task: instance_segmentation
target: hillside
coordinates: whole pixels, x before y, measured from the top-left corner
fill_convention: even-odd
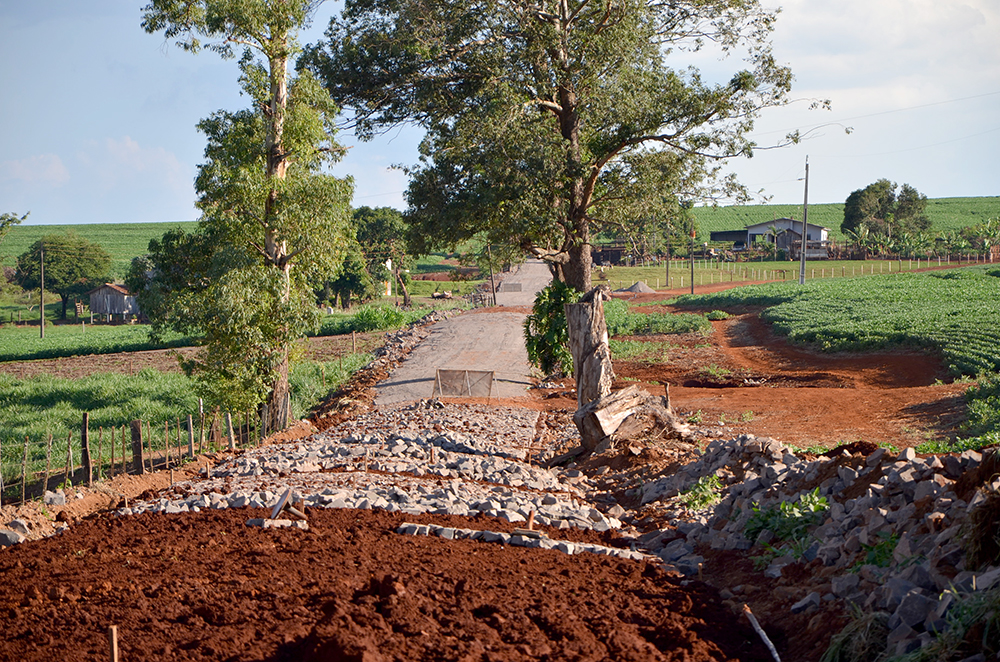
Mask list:
[[[139,223],[117,224],[31,225],[15,226],[0,246],[0,264],[7,266],[14,266],[17,256],[23,253],[36,241],[46,234],[55,234],[73,232],[79,236],[104,247],[112,257],[114,274],[119,278],[123,278],[131,260],[135,257],[146,253],[150,239],[159,238],[167,231],[178,227],[193,230],[198,223],[194,221],[182,222]]]
[[[801,219],[802,206],[794,204],[769,204],[759,205],[716,207],[698,207],[694,209],[699,232],[705,235],[712,231],[740,229],[747,225],[768,221],[783,217]],[[965,197],[932,199],[928,200],[927,213],[932,223],[932,232],[955,230],[978,223],[992,217],[1000,216],[1000,196],[988,197]],[[830,228],[832,239],[843,240],[840,228],[843,217],[844,203],[809,204],[809,221]]]

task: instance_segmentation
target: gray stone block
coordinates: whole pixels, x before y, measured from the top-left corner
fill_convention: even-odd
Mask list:
[[[858,587],[860,583],[860,579],[858,575],[853,573],[849,573],[844,575],[833,577],[831,581],[833,593],[838,597],[846,597],[855,591]]]
[[[903,598],[894,614],[899,618],[901,622],[911,627],[915,627],[923,623],[934,611],[937,605],[937,601],[927,597],[918,592],[919,589],[910,592]]]
[[[0,529],[0,547],[7,547],[22,543],[26,539],[24,535],[15,531],[4,529]]]
[[[798,614],[819,606],[821,602],[821,597],[819,593],[814,591],[810,593],[804,598],[793,604],[791,608],[792,613]]]

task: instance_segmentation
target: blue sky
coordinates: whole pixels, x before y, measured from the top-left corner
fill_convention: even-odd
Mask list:
[[[142,0],[0,0],[0,81],[5,96],[0,111],[5,137],[0,153],[0,211],[30,212],[32,224],[171,221],[197,219],[192,182],[205,145],[195,123],[219,108],[237,110],[246,104],[238,93],[236,61],[223,61],[213,53],[189,54],[140,28]],[[801,203],[805,157],[810,161],[810,202],[842,202],[850,192],[882,177],[911,184],[930,197],[998,195],[997,168],[1000,142],[1000,54],[994,39],[1000,32],[1000,4],[993,0],[790,0],[784,3],[774,38],[776,59],[791,66],[796,77],[793,98],[830,98],[833,111],[808,111],[806,101],[766,112],[756,127],[758,143],[772,144],[788,131],[825,124],[797,146],[757,153],[753,159],[733,161],[730,166],[752,190],[762,189],[772,202]],[[404,207],[405,175],[389,166],[416,162],[418,134],[402,130],[365,144],[343,133],[339,140],[351,148],[335,174],[353,176],[356,186],[354,205]],[[676,58],[674,66],[697,65],[709,80],[727,81],[740,63],[706,52]],[[302,36],[303,43],[317,40],[338,3],[323,4],[312,29]]]

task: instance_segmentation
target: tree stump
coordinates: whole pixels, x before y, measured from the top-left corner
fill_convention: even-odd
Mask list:
[[[692,436],[689,427],[677,418],[670,408],[666,397],[652,395],[635,384],[586,404],[574,413],[574,421],[581,435],[581,445],[585,451],[594,451],[602,441],[611,439],[652,438],[673,438],[687,441]]]
[[[609,394],[611,390],[611,384],[614,377],[603,306],[603,302],[611,298],[610,288],[605,285],[600,285],[586,294],[579,303],[566,305],[565,309],[570,349],[574,364],[574,376],[577,390],[578,408]]]

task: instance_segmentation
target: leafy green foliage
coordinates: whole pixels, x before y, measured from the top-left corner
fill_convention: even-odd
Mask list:
[[[963,594],[950,590],[956,600],[947,612],[945,618],[947,625],[929,644],[903,656],[893,658],[893,662],[938,662],[942,660],[961,660],[967,658],[970,653],[982,653],[986,660],[996,656],[1000,651],[1000,587],[995,586],[986,590]]]
[[[692,485],[681,492],[680,501],[686,505],[689,509],[696,510],[700,510],[716,503],[720,500],[720,492],[722,488],[721,480],[714,473],[700,478]]]
[[[986,374],[1000,370],[1000,310],[995,306],[996,279],[986,275],[984,267],[969,267],[944,272],[904,273],[855,279],[810,280],[803,286],[791,283],[778,283],[740,288],[712,294],[680,297],[675,305],[705,307],[770,306],[761,316],[773,324],[775,330],[797,343],[810,343],[824,351],[861,351],[894,347],[925,347],[941,351],[952,374]]]
[[[418,165],[410,169],[409,218],[420,253],[482,235],[489,244],[515,247],[549,261],[562,279],[581,291],[590,290],[590,239],[603,226],[622,228],[640,218],[652,229],[680,216],[680,192],[747,194],[727,178],[704,184],[716,172],[711,157],[750,154],[755,146],[746,136],[761,108],[784,104],[792,75],[771,56],[769,37],[776,15],[755,1],[716,0],[668,5],[630,0],[614,8],[581,0],[536,4],[451,0],[437,2],[362,0],[347,4],[341,17],[331,22],[327,43],[311,50],[306,58],[336,100],[355,112],[357,130],[364,138],[402,122],[414,122],[427,129]],[[694,69],[676,70],[667,65],[665,43],[674,54],[699,48],[704,38],[746,53],[749,70],[736,72],[727,85],[707,85]]]
[[[853,191],[846,200],[844,208],[844,219],[840,229],[844,232],[854,232],[863,227],[873,234],[889,236],[903,232],[916,232],[930,227],[930,221],[925,214],[928,198],[908,184],[903,184],[898,196],[896,192],[896,184],[886,179],[881,179],[865,188]]]
[[[44,252],[44,268],[45,290],[59,293],[62,303],[61,318],[66,319],[68,301],[71,297],[80,296],[107,281],[110,268],[110,257],[103,248],[84,239],[71,232],[64,235],[48,233],[17,258],[17,282],[26,290],[40,287],[42,275],[41,256]]]
[[[205,395],[230,408],[253,409],[266,401],[268,429],[283,427],[287,421],[289,355],[293,342],[318,325],[313,287],[332,278],[349,237],[348,214],[352,182],[331,176],[330,168],[344,151],[334,140],[337,108],[309,71],[288,75],[298,48],[295,39],[317,5],[309,0],[291,0],[279,3],[262,0],[154,0],[143,8],[143,27],[149,32],[163,32],[167,38],[179,38],[181,47],[195,52],[204,46],[201,40],[224,57],[232,57],[235,43],[245,47],[240,62],[242,92],[251,100],[251,108],[235,112],[219,110],[197,125],[207,138],[206,159],[199,167],[196,186],[202,217],[198,229],[211,249],[204,272],[190,274],[196,286],[173,289],[164,307],[185,313],[172,316],[175,322],[201,329],[208,351],[185,363],[185,370],[196,375]]]
[[[706,319],[713,321],[719,321],[729,319],[730,316],[727,312],[719,310],[713,310],[705,315]]]
[[[400,327],[407,321],[404,313],[394,307],[384,306],[367,306],[360,309],[353,317],[353,321],[351,325],[352,330],[363,332]]]
[[[883,568],[891,566],[893,558],[893,553],[899,541],[899,535],[888,531],[881,531],[877,534],[879,539],[871,544],[861,544],[862,550],[864,554],[862,558],[852,567],[852,571],[860,570],[861,566],[866,565],[872,565]]]
[[[605,315],[608,332],[612,336],[693,333],[705,334],[711,331],[711,325],[703,315],[694,314],[636,313],[630,311],[627,303],[619,299],[613,299],[605,303]]]
[[[553,281],[550,285],[540,291],[536,297],[531,314],[527,316],[524,325],[525,344],[530,362],[547,376],[560,376],[573,373],[573,359],[568,347],[568,331],[564,305],[577,302],[581,294],[561,281]]]
[[[20,216],[15,213],[6,212],[0,215],[0,242],[2,242],[6,236],[13,227],[21,224],[29,216],[30,212]]]
[[[753,514],[748,521],[745,528],[745,536],[752,541],[765,529],[771,531],[778,540],[795,540],[805,536],[809,529],[821,523],[824,515],[829,507],[827,499],[819,494],[819,487],[812,492],[802,494],[797,501],[782,501],[777,506],[763,509],[756,505],[752,506]]]

